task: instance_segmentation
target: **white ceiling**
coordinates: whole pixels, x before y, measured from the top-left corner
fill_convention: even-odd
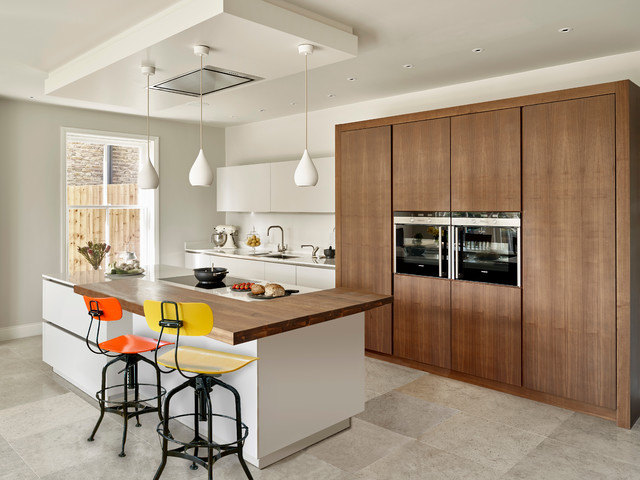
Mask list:
[[[309,108],[313,110],[625,52],[640,50],[640,1],[636,0],[291,0],[151,0],[54,0],[0,0],[0,95],[42,102],[134,114],[145,114],[144,79],[138,69],[143,62],[157,65],[154,83],[199,67],[199,59],[191,53],[194,43],[210,44],[212,51],[204,63],[261,76],[264,80],[205,96],[204,118],[208,124],[222,126],[258,121],[304,111],[304,59],[296,52],[298,43],[312,43],[318,47],[309,60]],[[151,116],[196,121],[200,115],[196,100],[190,97],[151,91]],[[570,33],[557,33],[560,27],[573,27]],[[484,48],[483,53],[472,53],[474,47]]]

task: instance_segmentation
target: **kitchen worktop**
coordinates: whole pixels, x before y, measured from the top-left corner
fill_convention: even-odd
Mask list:
[[[251,249],[246,248],[226,249],[222,249],[216,248],[213,244],[205,242],[185,242],[185,251],[189,253],[198,253],[210,255],[259,261],[302,266],[332,269],[335,269],[335,258],[316,258],[311,256],[309,252],[287,252],[287,255],[292,255],[296,258],[283,259],[268,257],[264,255],[254,255]],[[257,249],[257,253],[266,253],[267,251],[263,249]]]
[[[214,313],[214,326],[208,337],[231,345],[235,345],[284,332],[354,314],[391,303],[393,297],[389,295],[381,295],[344,288],[337,288],[304,292],[285,297],[260,301],[248,302],[222,295],[213,294],[209,291],[202,291],[161,281],[159,277],[183,274],[187,270],[176,267],[155,266],[147,276],[123,278],[111,281],[100,278],[86,278],[92,283],[76,283],[73,291],[78,294],[101,297],[112,296],[119,299],[124,310],[144,316],[143,307],[144,300],[169,300],[187,302],[202,302],[210,305]]]

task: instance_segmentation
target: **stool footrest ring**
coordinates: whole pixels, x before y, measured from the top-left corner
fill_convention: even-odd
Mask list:
[[[160,387],[161,393],[158,395],[149,396],[135,400],[133,390],[131,393],[132,398],[125,401],[122,399],[105,398],[107,391],[114,389],[118,389],[121,391],[125,386],[125,384],[116,384],[97,391],[95,395],[96,398],[100,403],[111,404],[133,406],[137,403],[148,402],[159,399],[166,394],[166,389],[162,386]],[[157,391],[157,387],[155,384],[143,383],[138,383],[138,387],[150,387]]]
[[[156,430],[160,437],[165,439],[170,442],[178,444],[188,448],[196,447],[205,448],[213,448],[217,450],[222,450],[237,449],[242,447],[246,438],[248,435],[248,428],[244,422],[241,423],[242,437],[233,441],[225,443],[209,442],[205,439],[194,440],[190,441],[182,441],[175,438],[173,436],[170,432],[171,428],[170,427],[168,432],[164,432],[164,423],[160,422],[158,425]],[[197,417],[197,415],[193,413],[188,413],[169,417],[166,421],[171,421],[178,418],[189,417]],[[219,414],[211,414],[212,417],[223,418],[231,421],[236,422],[236,418],[227,415]]]

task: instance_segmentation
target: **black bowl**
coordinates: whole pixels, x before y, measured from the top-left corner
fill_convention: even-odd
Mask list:
[[[208,267],[204,267],[202,268],[197,268],[193,270],[196,278],[202,283],[215,283],[220,282],[224,279],[228,272],[227,268],[215,267],[214,268]]]

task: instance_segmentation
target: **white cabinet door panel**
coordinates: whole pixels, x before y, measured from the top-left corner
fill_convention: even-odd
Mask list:
[[[229,167],[222,167],[217,169],[217,211],[244,212],[270,212],[270,163],[261,164]]]
[[[335,157],[312,159],[318,172],[318,184],[314,187],[297,187],[294,182],[294,173],[299,161],[271,163],[271,203],[270,207],[272,212],[324,212],[331,213],[335,212]]]
[[[297,285],[296,278],[296,266],[292,265],[281,264],[266,262],[264,262],[265,272],[265,281],[269,282],[282,283],[293,285]]]
[[[332,269],[296,266],[297,285],[321,289],[329,289],[335,287],[335,271]]]

